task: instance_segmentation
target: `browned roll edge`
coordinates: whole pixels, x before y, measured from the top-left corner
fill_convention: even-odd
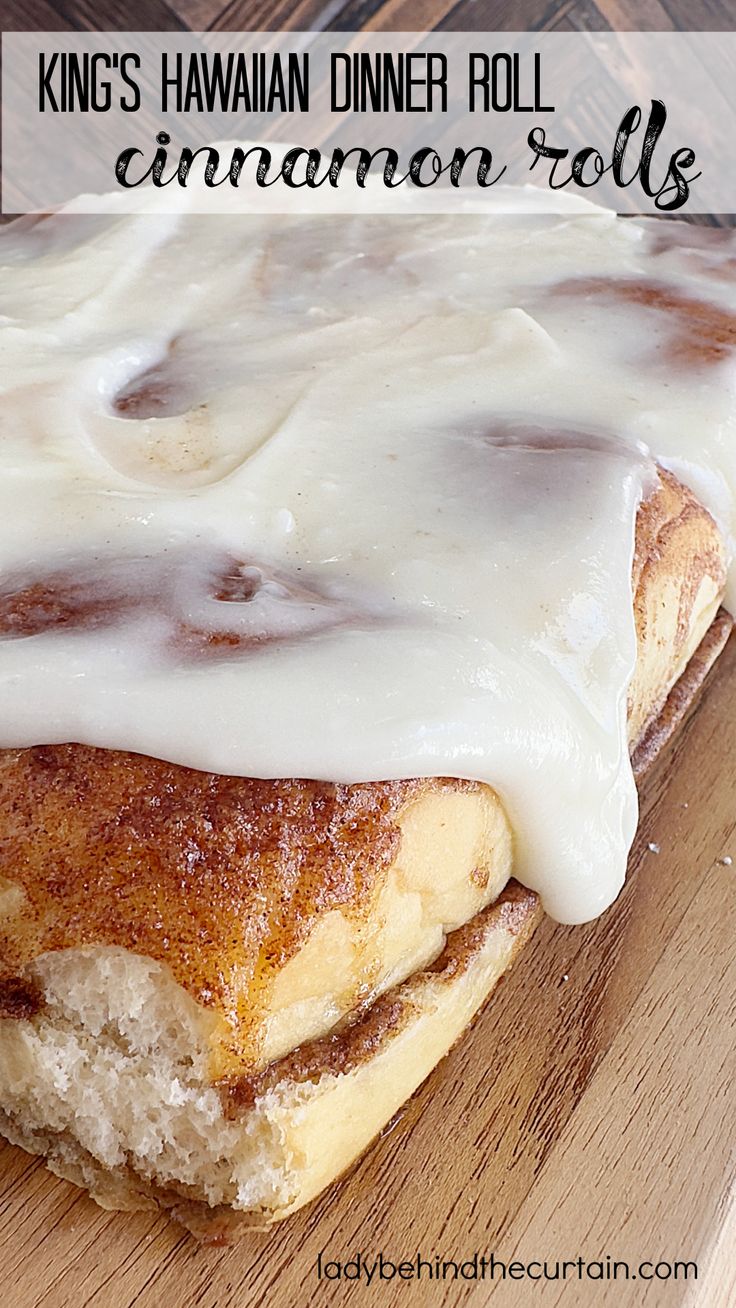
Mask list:
[[[637,782],[644,777],[661,751],[676,732],[695,700],[710,670],[725,647],[734,625],[734,620],[725,608],[721,607],[697,649],[691,657],[685,669],[673,687],[655,720],[646,728],[631,753],[632,766]]]

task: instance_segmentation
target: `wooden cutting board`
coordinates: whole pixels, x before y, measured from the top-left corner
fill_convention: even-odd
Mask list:
[[[274,1233],[251,1233],[230,1249],[203,1248],[159,1215],[105,1213],[71,1185],[51,1177],[39,1162],[8,1146],[0,1148],[0,1290],[11,1308],[244,1308],[335,1303],[395,1305],[555,1305],[729,1308],[736,1303],[736,1240],[734,1090],[736,1083],[736,639],[731,640],[690,720],[647,780],[627,887],[615,906],[596,923],[571,929],[545,922],[510,977],[498,989],[471,1031],[423,1086],[401,1118],[341,1183]],[[634,1273],[642,1262],[697,1262],[699,1279],[580,1280],[569,1268],[567,1281],[471,1280],[332,1281],[318,1278],[317,1259],[345,1262],[360,1252],[366,1259],[469,1261],[477,1253],[510,1262],[625,1260]]]

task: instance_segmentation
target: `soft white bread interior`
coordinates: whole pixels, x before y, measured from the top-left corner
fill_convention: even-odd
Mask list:
[[[224,1205],[264,1220],[278,1219],[310,1199],[363,1150],[441,1058],[468,1023],[532,929],[540,912],[536,897],[512,883],[496,903],[451,936],[438,966],[417,972],[340,1033],[308,1044],[258,1076],[218,1087],[209,1083],[207,1019],[162,966],[120,950],[71,951],[42,958],[33,970],[45,993],[45,1007],[35,1020],[4,1023],[0,1093],[4,1107],[3,1131],[17,1144],[46,1155],[52,1169],[86,1187],[103,1206],[134,1207],[157,1201],[175,1207],[190,1224],[206,1216],[186,1201],[201,1200],[212,1210]],[[228,1220],[223,1213],[207,1212],[219,1231]]]
[[[99,1203],[116,1208],[163,1204],[195,1231],[219,1239],[238,1221],[269,1223],[297,1209],[349,1166],[460,1035],[533,929],[541,911],[536,896],[508,880],[513,865],[513,836],[499,799],[489,787],[440,779],[353,787],[209,777],[147,759],[70,746],[6,752],[0,770],[0,1128],[9,1139],[47,1158],[52,1169],[88,1188]],[[671,729],[727,636],[730,620],[715,617],[725,582],[725,549],[712,519],[675,479],[663,473],[660,487],[639,510],[633,583],[639,654],[629,702],[630,738],[648,760],[663,737],[655,725],[667,719]]]

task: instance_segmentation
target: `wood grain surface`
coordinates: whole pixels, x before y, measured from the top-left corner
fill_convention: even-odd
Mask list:
[[[684,30],[733,30],[736,25],[736,0],[0,0],[1,30],[122,30],[126,31],[167,30],[349,30],[365,29],[393,31],[456,30],[521,31],[624,30],[661,31]]]
[[[565,928],[546,922],[468,1034],[420,1090],[395,1126],[344,1179],[311,1207],[270,1234],[251,1233],[231,1249],[204,1249],[161,1216],[108,1214],[20,1151],[0,1145],[0,1282],[8,1308],[296,1308],[309,1304],[453,1305],[692,1308],[732,1308],[736,1303],[736,1220],[733,1088],[736,1078],[736,800],[734,796],[736,639],[732,639],[689,722],[644,784],[641,821],[626,890],[605,917],[587,927]],[[150,0],[2,0],[3,30],[227,28],[399,29],[733,29],[736,3],[713,0],[517,0]],[[375,1258],[380,1251],[395,1262],[416,1257],[468,1260],[475,1252],[503,1260],[626,1260],[634,1273],[642,1261],[697,1261],[698,1280],[510,1281],[320,1282],[316,1259]]]

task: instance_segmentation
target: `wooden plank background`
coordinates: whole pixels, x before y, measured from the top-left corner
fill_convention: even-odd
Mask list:
[[[421,1089],[387,1137],[378,1142],[348,1176],[304,1212],[271,1234],[250,1234],[232,1249],[203,1249],[159,1215],[109,1215],[19,1150],[0,1146],[0,1280],[8,1308],[249,1308],[309,1304],[455,1305],[588,1307],[731,1308],[736,1302],[733,1094],[736,1066],[733,1039],[736,1004],[736,808],[733,780],[736,728],[732,689],[736,675],[736,642],[732,640],[688,726],[645,784],[641,821],[626,889],[615,907],[597,922],[578,929],[544,924],[526,954],[463,1041]],[[383,0],[102,0],[2,0],[3,29],[257,29],[276,28],[417,30],[730,29],[736,27],[736,4],[715,0],[517,0]],[[387,1257],[469,1258],[477,1251],[505,1259],[603,1258],[698,1261],[699,1281],[434,1283],[334,1284],[316,1280],[316,1258],[376,1257],[381,1249]]]
[[[383,0],[383,4],[373,0],[1,0],[2,30],[59,30],[69,28],[96,30],[275,30],[279,29],[326,30],[372,29],[402,31],[440,30],[557,31],[586,30],[732,30],[736,25],[736,3],[732,0]]]

